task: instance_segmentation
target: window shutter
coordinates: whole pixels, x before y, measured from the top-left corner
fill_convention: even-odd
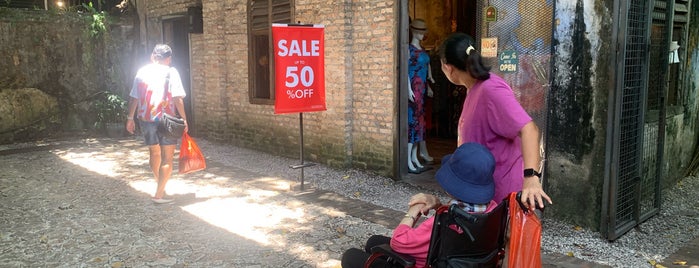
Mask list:
[[[654,3],[654,7],[652,13],[652,19],[654,20],[661,21],[665,21],[666,17],[665,8],[666,10],[667,2],[664,0],[655,0]]]
[[[686,23],[688,22],[688,1],[684,0],[676,0],[674,7],[675,14],[674,15],[674,20],[675,22]]]
[[[250,93],[251,103],[260,104],[271,104],[275,94],[274,89],[274,60],[271,41],[271,25],[274,23],[291,23],[293,19],[292,9],[293,5],[293,0],[251,0],[248,12],[249,33],[250,57],[248,64],[250,72]]]
[[[652,15],[652,19],[659,21],[666,21],[666,8],[668,8],[668,2],[673,3],[669,8],[673,8],[674,14],[674,22],[683,23],[687,23],[688,15],[688,0],[655,0]]]
[[[289,0],[272,0],[272,7],[271,14],[272,18],[271,19],[273,23],[293,23],[291,20],[291,4]]]
[[[259,0],[257,1],[252,1],[250,14],[251,28],[254,31],[267,30],[270,26],[268,18],[268,9],[269,7],[268,0]]]

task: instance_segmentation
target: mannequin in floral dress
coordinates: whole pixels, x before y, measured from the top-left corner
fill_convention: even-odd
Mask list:
[[[414,19],[410,25],[410,30],[412,37],[409,47],[410,57],[408,62],[409,80],[408,86],[409,91],[408,120],[408,165],[410,173],[419,173],[425,169],[418,159],[418,150],[420,156],[428,162],[434,161],[426,149],[425,135],[426,129],[424,103],[425,97],[430,97],[434,94],[428,84],[428,80],[434,83],[431,73],[430,62],[430,58],[427,52],[420,44],[427,30],[424,20],[420,19]]]

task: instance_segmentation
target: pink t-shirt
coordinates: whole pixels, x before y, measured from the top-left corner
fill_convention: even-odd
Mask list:
[[[523,174],[523,161],[519,133],[523,126],[530,122],[531,118],[516,99],[510,86],[501,78],[492,72],[488,80],[477,82],[468,92],[463,107],[458,126],[458,145],[469,142],[475,142],[483,145],[490,150],[496,161],[496,167],[493,175],[495,183],[495,194],[494,199],[497,203],[507,197],[509,193],[522,190]]]
[[[405,224],[399,224],[394,231],[390,243],[391,248],[396,252],[409,255],[415,258],[415,267],[420,268],[425,267],[430,243],[432,229],[435,217],[430,217],[425,220],[414,228]],[[486,209],[486,213],[492,211],[497,205],[496,201],[491,201]]]

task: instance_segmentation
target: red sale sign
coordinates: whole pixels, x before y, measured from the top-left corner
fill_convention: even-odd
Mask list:
[[[324,60],[324,25],[299,25],[273,24],[272,29],[275,58],[275,114],[320,111],[326,110],[325,99]]]

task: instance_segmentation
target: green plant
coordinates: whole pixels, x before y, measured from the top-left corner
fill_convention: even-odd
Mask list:
[[[87,4],[83,3],[82,6],[87,10],[87,14],[91,16],[91,20],[88,31],[89,35],[93,38],[97,38],[103,35],[107,31],[108,19],[107,13],[103,11],[97,11],[93,5],[91,1]]]
[[[97,120],[95,124],[97,128],[101,128],[108,123],[123,123],[126,119],[126,100],[120,95],[107,90],[99,93],[92,107],[97,117]]]

